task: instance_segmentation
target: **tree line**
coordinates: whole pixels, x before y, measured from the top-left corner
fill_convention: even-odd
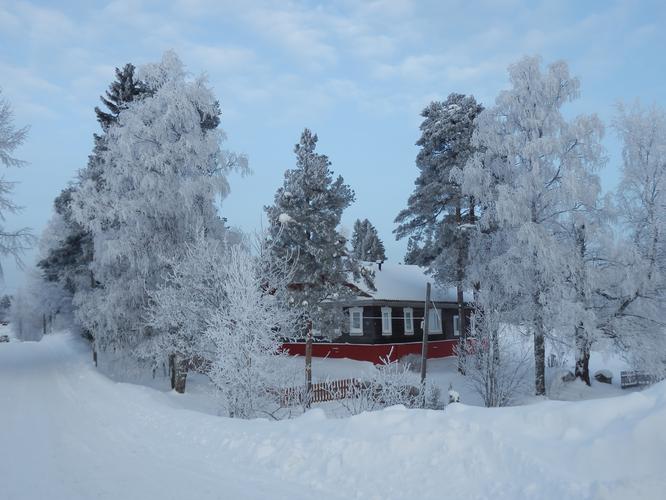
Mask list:
[[[369,220],[357,220],[350,242],[339,230],[343,212],[354,200],[354,190],[332,172],[330,158],[317,151],[317,135],[306,128],[295,146],[295,168],[287,170],[271,204],[265,207],[268,229],[259,235],[246,235],[221,216],[217,203],[228,195],[230,171],[249,172],[247,156],[222,149],[221,109],[204,76],[189,79],[178,56],[168,51],[159,63],[120,68],[95,113],[100,126],[87,164],[54,201],[54,213],[42,237],[38,271],[21,311],[29,301],[32,315],[57,313],[63,323],[89,338],[95,351],[113,349],[175,369],[174,387],[184,391],[187,370],[198,356],[212,359],[211,379],[225,393],[231,415],[250,416],[266,410],[256,396],[265,393],[269,384],[292,382],[296,376],[278,367],[284,338],[303,338],[314,329],[332,334],[344,312],[330,305],[351,295],[350,278],[373,287],[373,276],[362,262],[386,260],[385,248]],[[666,115],[658,106],[619,105],[612,126],[623,144],[621,181],[615,193],[602,194],[599,177],[608,160],[601,142],[605,127],[595,114],[566,119],[561,108],[579,96],[580,84],[563,61],[544,67],[538,57],[526,57],[509,67],[510,86],[487,108],[470,95],[453,93],[446,100],[432,102],[423,110],[415,185],[406,207],[396,217],[395,237],[408,239],[405,262],[426,267],[439,285],[457,287],[459,308],[466,306],[464,291],[472,291],[474,311],[469,325],[462,324],[461,370],[471,373],[485,365],[482,380],[494,387],[517,373],[505,341],[507,326],[532,339],[535,394],[545,395],[546,344],[568,347],[574,353],[575,375],[590,384],[589,354],[596,346],[613,346],[635,365],[662,374],[666,357],[664,292]],[[490,398],[490,404],[506,404],[506,398]]]

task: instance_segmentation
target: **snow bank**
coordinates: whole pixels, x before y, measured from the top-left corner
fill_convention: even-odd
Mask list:
[[[631,498],[662,499],[666,483],[663,473],[666,456],[666,382],[626,396],[582,402],[549,401],[521,407],[490,409],[453,404],[444,411],[412,410],[397,407],[344,419],[328,419],[320,408],[291,421],[275,422],[265,420],[239,421],[182,409],[187,399],[140,386],[112,382],[91,367],[86,350],[70,336],[52,336],[39,343],[9,343],[0,348],[0,498],[23,499],[246,498],[364,498],[507,498]]]

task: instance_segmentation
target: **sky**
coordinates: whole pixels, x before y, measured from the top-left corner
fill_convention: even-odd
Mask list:
[[[600,173],[605,190],[612,190],[619,180],[620,146],[610,125],[619,100],[666,104],[666,63],[664,58],[666,2],[645,0],[533,1],[504,0],[472,1],[344,0],[327,2],[190,0],[160,1],[0,1],[0,87],[14,108],[16,126],[30,125],[30,135],[15,155],[28,162],[25,167],[2,172],[7,180],[15,181],[14,199],[25,210],[6,217],[6,228],[31,227],[38,236],[51,216],[53,199],[85,165],[98,127],[93,109],[114,77],[114,68],[129,62],[138,65],[159,60],[165,50],[175,49],[193,76],[205,72],[222,106],[222,124],[228,138],[223,147],[248,154],[253,176],[231,176],[231,193],[220,208],[231,224],[250,231],[262,226],[263,206],[272,202],[274,191],[281,185],[284,171],[294,165],[293,147],[305,126],[319,134],[318,151],[329,156],[333,169],[356,191],[356,202],[344,213],[343,226],[349,231],[356,218],[370,218],[386,245],[389,261],[402,262],[407,241],[394,241],[394,218],[405,205],[418,172],[414,163],[422,109],[432,100],[442,100],[451,92],[471,94],[488,107],[500,90],[507,88],[507,66],[526,55],[542,55],[544,65],[563,58],[581,81],[581,97],[563,110],[567,116],[596,112],[607,126],[604,142],[608,152],[608,164]],[[20,285],[26,271],[4,258],[4,289],[10,293]],[[25,255],[25,270],[33,269],[39,248]]]

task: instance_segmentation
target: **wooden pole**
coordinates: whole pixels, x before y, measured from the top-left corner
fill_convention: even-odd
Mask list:
[[[308,325],[308,329],[306,337],[305,356],[305,378],[306,386],[305,403],[306,409],[310,407],[312,397],[312,345],[313,343],[312,326],[311,320]]]
[[[421,370],[421,386],[423,402],[423,406],[425,406],[425,387],[427,363],[429,327],[429,309],[431,293],[431,285],[428,281],[426,289],[426,297],[424,311],[424,323],[422,343]]]

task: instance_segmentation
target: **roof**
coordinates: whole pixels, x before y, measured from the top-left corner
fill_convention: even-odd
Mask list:
[[[456,287],[443,288],[436,285],[432,276],[425,273],[426,269],[416,265],[398,264],[384,262],[381,266],[374,262],[364,262],[362,266],[374,272],[374,284],[376,291],[370,290],[362,281],[354,281],[353,285],[369,297],[360,297],[356,300],[376,300],[415,302],[425,302],[426,286],[428,282],[432,282],[431,300],[437,302],[457,302]],[[466,302],[471,300],[470,294],[466,291],[465,296]]]

